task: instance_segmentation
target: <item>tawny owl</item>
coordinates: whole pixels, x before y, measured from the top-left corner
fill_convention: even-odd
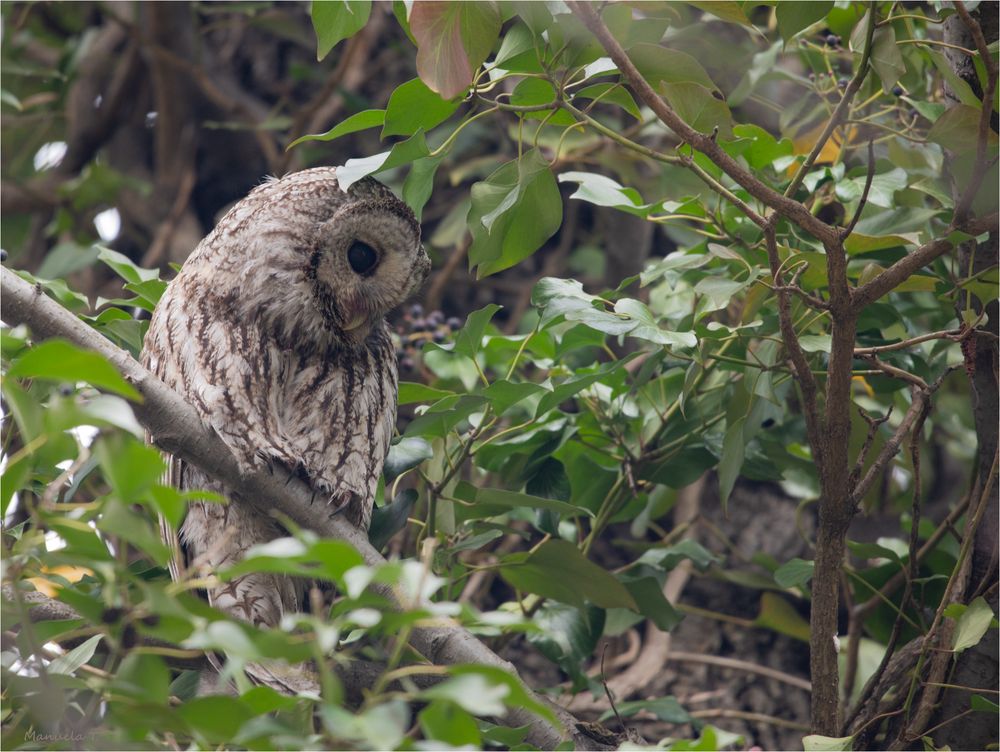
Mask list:
[[[333,167],[302,171],[261,185],[233,207],[190,256],[154,311],[142,353],[145,365],[191,403],[247,468],[280,465],[304,478],[330,506],[364,529],[369,524],[376,488],[395,424],[397,393],[396,356],[384,315],[422,285],[430,269],[414,214],[383,185],[366,178],[342,192]],[[189,464],[171,462],[171,482],[181,488],[207,488],[230,497],[230,504],[192,504],[179,535],[188,561],[213,571],[238,561],[249,547],[286,534],[279,524]],[[208,592],[212,605],[259,626],[275,626],[283,614],[300,610],[301,586],[290,578],[263,573],[247,575]]]

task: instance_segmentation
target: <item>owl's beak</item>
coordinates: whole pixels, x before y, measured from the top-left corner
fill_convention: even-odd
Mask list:
[[[369,316],[365,313],[358,313],[343,325],[343,329],[348,332],[357,329],[366,323],[367,323]]]

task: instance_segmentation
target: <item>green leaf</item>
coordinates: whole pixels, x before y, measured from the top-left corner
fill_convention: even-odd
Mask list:
[[[444,700],[448,700],[469,713],[480,716],[502,716],[507,712],[503,701],[510,693],[509,685],[490,682],[483,675],[470,673],[456,676],[424,691],[422,696]]]
[[[929,57],[942,76],[957,99],[964,105],[977,111],[977,115],[982,106],[982,102],[976,95],[967,81],[957,74],[943,54],[934,49],[925,49],[921,51]]]
[[[638,612],[638,607],[632,595],[617,579],[602,568],[585,558],[573,543],[559,539],[550,539],[529,554],[516,554],[508,556],[501,565],[500,572],[504,579],[521,591],[533,593],[579,607],[587,600],[604,608],[622,607]]]
[[[783,40],[787,41],[803,30],[824,18],[834,6],[832,0],[807,1],[803,0],[784,0],[776,4],[775,9],[778,29]]]
[[[584,661],[591,657],[606,625],[606,611],[593,605],[577,608],[553,601],[547,601],[536,613],[533,620],[539,631],[528,633],[528,641],[547,658],[555,663],[573,679],[575,687],[583,685],[586,680],[582,669]]]
[[[850,736],[837,738],[813,734],[803,737],[802,741],[804,752],[850,752],[853,748],[854,737]]]
[[[400,85],[392,92],[385,111],[385,124],[381,134],[381,139],[395,135],[411,136],[419,129],[428,131],[448,118],[458,107],[461,101],[443,99],[440,95],[430,90],[422,80],[417,78]]]
[[[238,563],[215,574],[225,581],[231,581],[252,572],[271,572],[317,578],[321,578],[340,583],[346,571],[363,563],[361,556],[350,544],[334,540],[316,540],[308,544],[296,538],[287,537],[252,546]]]
[[[489,176],[486,181],[474,184],[471,191],[472,199],[467,222],[473,238],[469,253],[470,265],[477,267],[477,276],[481,278],[510,267],[532,254],[559,229],[562,221],[562,201],[556,181],[545,159],[533,148],[519,159],[505,164]]]
[[[317,40],[317,60],[323,60],[330,51],[341,41],[352,36],[364,27],[370,15],[371,0],[314,0],[311,4],[311,17]]]
[[[543,396],[536,409],[535,417],[538,418],[587,387],[606,378],[614,371],[625,366],[637,353],[619,361],[602,364],[597,370],[592,373],[568,379],[552,389],[550,393]]]
[[[575,117],[558,108],[558,97],[555,89],[551,83],[544,79],[536,78],[524,78],[515,88],[510,99],[511,105],[532,107],[543,105],[552,105],[552,109],[525,113],[525,117],[529,119],[540,119],[545,118],[547,122],[553,125],[572,125],[575,121]]]
[[[94,451],[117,498],[126,502],[136,501],[140,497],[160,479],[165,468],[163,456],[154,448],[118,435],[101,436],[95,443]]]
[[[760,606],[760,613],[754,621],[755,626],[771,629],[805,642],[809,641],[810,630],[808,622],[783,598],[775,593],[766,592],[761,595]]]
[[[689,560],[701,572],[706,571],[710,565],[722,561],[719,557],[706,549],[696,541],[688,538],[678,543],[664,547],[658,547],[647,550],[637,561],[638,563],[656,566],[668,571],[674,569],[680,561]]]
[[[871,65],[881,80],[883,92],[890,95],[894,86],[906,72],[905,62],[896,42],[895,30],[891,24],[876,29],[872,40]]]
[[[617,105],[637,120],[642,120],[641,112],[632,95],[621,84],[613,83],[600,83],[587,86],[574,93],[574,99],[582,99],[597,100],[601,103],[608,103]]]
[[[728,498],[734,486],[744,459],[746,446],[743,434],[745,418],[739,418],[728,427],[725,436],[718,468],[720,500],[725,514],[727,508]]]
[[[624,579],[623,583],[638,605],[640,613],[648,618],[660,629],[665,632],[672,631],[683,620],[683,615],[673,607],[664,595],[660,583],[653,577],[643,577],[634,580]]]
[[[413,403],[422,402],[431,402],[436,401],[448,396],[452,396],[455,394],[447,390],[433,388],[423,384],[412,382],[400,382],[398,402],[400,406]]]
[[[451,395],[440,400],[433,405],[424,413],[411,421],[404,432],[404,436],[417,436],[444,437],[450,430],[469,417],[472,413],[481,409],[486,402],[486,398],[478,395]]]
[[[741,282],[716,276],[702,278],[694,287],[695,292],[705,297],[707,305],[703,310],[712,311],[727,307],[734,296],[740,292],[747,286],[748,282]]]
[[[96,246],[100,249],[98,259],[114,270],[118,275],[129,283],[136,284],[159,279],[159,271],[155,269],[145,269],[140,267],[125,255],[101,246]]]
[[[430,88],[448,100],[465,92],[472,83],[474,74],[490,52],[500,32],[501,20],[495,3],[489,0],[482,2],[433,2],[429,0],[415,0],[409,14],[410,29],[418,47],[416,62],[418,75]]]
[[[542,322],[547,323],[562,315],[569,321],[577,321],[606,334],[616,335],[625,334],[635,328],[636,322],[625,316],[605,311],[601,302],[598,298],[583,291],[582,284],[576,280],[545,277],[537,283],[532,294],[532,302],[536,307],[543,307]]]
[[[711,14],[724,21],[753,28],[752,24],[746,16],[740,3],[735,0],[715,0],[705,1],[687,0],[687,4]]]
[[[404,201],[411,209],[419,221],[422,215],[422,210],[432,194],[435,175],[444,157],[443,155],[436,157],[427,157],[414,161],[404,182],[402,190],[402,196]]]
[[[502,415],[511,407],[529,397],[545,390],[541,385],[530,382],[511,382],[504,379],[496,379],[483,392],[493,405],[496,415]]]
[[[136,402],[142,402],[142,397],[118,372],[113,365],[97,353],[82,350],[64,340],[50,339],[33,347],[15,361],[8,372],[9,376],[20,378],[36,378],[59,383],[85,381],[98,388],[116,393]]]
[[[397,494],[391,503],[381,507],[374,508],[368,533],[369,541],[376,550],[381,550],[395,534],[404,528],[407,523],[410,513],[418,497],[417,491],[413,489],[406,489]]]
[[[48,279],[63,277],[87,267],[99,258],[101,248],[97,246],[82,246],[73,242],[61,242],[49,251],[37,271],[37,276]]]
[[[648,307],[643,303],[637,300],[629,298],[622,298],[615,303],[614,309],[616,313],[625,315],[637,323],[627,335],[665,346],[688,348],[697,347],[697,339],[693,332],[675,332],[664,329],[659,326]]]
[[[740,124],[733,127],[734,136],[738,139],[750,139],[753,143],[741,154],[753,169],[761,169],[771,166],[776,159],[792,155],[794,150],[792,141],[787,138],[777,139],[772,135],[758,126],[751,124]]]
[[[99,634],[91,637],[81,644],[67,653],[51,661],[46,668],[47,674],[72,675],[92,658],[103,636]]]
[[[169,698],[171,675],[163,659],[155,655],[142,654],[132,652],[125,657],[112,681],[112,688],[115,693],[137,698],[141,701],[166,706]]]
[[[177,709],[177,714],[194,729],[213,744],[220,743],[229,744],[245,721],[254,715],[248,706],[237,698],[219,695],[194,698]]]
[[[549,708],[532,697],[516,677],[499,667],[475,664],[473,665],[455,665],[450,668],[450,673],[454,676],[460,676],[472,674],[482,676],[494,685],[501,684],[507,686],[509,691],[504,699],[507,706],[523,708],[548,721],[556,727],[561,729],[561,724]]]
[[[669,696],[650,700],[640,700],[615,703],[618,714],[624,717],[631,717],[642,711],[648,711],[664,722],[674,724],[682,724],[691,722],[691,717],[674,696]],[[614,711],[609,710],[598,719],[602,722],[614,716]]]
[[[575,182],[580,186],[569,198],[578,199],[596,205],[616,208],[638,216],[646,216],[659,204],[644,204],[640,195],[635,189],[622,186],[612,179],[602,175],[594,173],[571,171],[558,175],[558,182]]]
[[[493,317],[502,307],[492,303],[468,315],[465,323],[455,337],[454,352],[473,359],[482,347],[482,341],[486,327]]]
[[[454,702],[433,701],[419,714],[419,722],[427,740],[433,742],[443,742],[454,747],[466,745],[476,748],[481,747],[481,739],[478,727],[473,717]],[[506,709],[502,708],[500,715],[505,714]],[[438,690],[440,686],[432,689]]]
[[[289,149],[303,142],[310,141],[331,141],[341,136],[379,126],[385,122],[386,110],[370,109],[355,114],[343,120],[325,133],[319,134],[303,135],[288,145]]]
[[[695,129],[703,133],[712,134],[717,127],[719,137],[726,139],[732,138],[732,116],[728,106],[720,93],[716,90],[711,90],[699,84],[698,83],[662,83],[660,89],[682,120]]]
[[[978,695],[973,695],[971,699],[970,706],[973,711],[987,712],[995,714],[1000,713],[1000,705],[992,701],[985,697]]]
[[[994,617],[994,613],[984,598],[980,596],[974,599],[962,615],[958,619],[953,637],[952,648],[954,652],[959,653],[978,644],[989,628]]]
[[[936,143],[957,154],[976,151],[977,146],[980,111],[963,103],[947,109],[942,116],[933,124],[927,135],[927,140]],[[998,141],[996,133],[989,129],[988,141],[990,146],[996,146]]]
[[[465,481],[461,481],[455,486],[454,496],[473,505],[471,509],[460,510],[456,513],[466,519],[471,519],[499,515],[512,509],[527,508],[552,511],[569,517],[586,516],[594,516],[589,510],[559,500],[541,497],[523,493],[491,488],[479,488]]]
[[[801,559],[796,557],[781,565],[774,573],[774,580],[782,588],[800,587],[805,586],[812,577],[814,569],[814,562]]]
[[[383,473],[386,478],[387,483],[426,460],[430,459],[435,455],[431,446],[425,439],[413,437],[403,437],[390,446],[384,464]]]
[[[799,343],[803,351],[808,352],[821,352],[830,353],[832,346],[832,337],[828,334],[817,334],[815,335],[803,335],[799,337]]]
[[[714,92],[717,88],[703,66],[692,55],[655,44],[635,44],[629,51],[629,56],[644,78],[656,89],[660,83],[694,83]]]
[[[407,140],[395,144],[390,151],[362,158],[348,159],[344,165],[337,168],[336,173],[339,186],[345,191],[356,182],[364,177],[407,164],[428,156],[429,152],[423,132],[419,131]]]

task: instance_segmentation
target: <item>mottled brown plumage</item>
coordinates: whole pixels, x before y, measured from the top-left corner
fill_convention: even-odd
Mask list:
[[[247,468],[280,465],[301,476],[317,490],[317,515],[339,510],[362,529],[369,524],[375,491],[395,423],[397,390],[395,354],[383,316],[421,286],[431,266],[420,244],[419,227],[411,211],[386,188],[369,178],[341,191],[333,168],[316,168],[264,183],[233,207],[191,255],[153,313],[143,352],[144,364],[192,404]],[[181,489],[204,488],[229,496],[231,504],[192,503],[179,534],[189,564],[212,573],[239,560],[250,547],[286,534],[279,524],[192,466],[173,461],[170,480]],[[267,574],[252,574],[211,589],[209,599],[217,607],[258,625],[276,626],[283,614],[301,610],[301,586],[289,578]]]

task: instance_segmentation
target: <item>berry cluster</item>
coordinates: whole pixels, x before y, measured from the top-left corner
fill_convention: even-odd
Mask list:
[[[415,364],[414,357],[427,341],[442,343],[449,339],[455,331],[459,330],[463,324],[462,319],[455,317],[447,317],[438,309],[425,314],[423,307],[419,304],[413,304],[404,313],[402,320],[396,329],[399,340],[396,352],[400,368],[404,370],[412,370]]]

